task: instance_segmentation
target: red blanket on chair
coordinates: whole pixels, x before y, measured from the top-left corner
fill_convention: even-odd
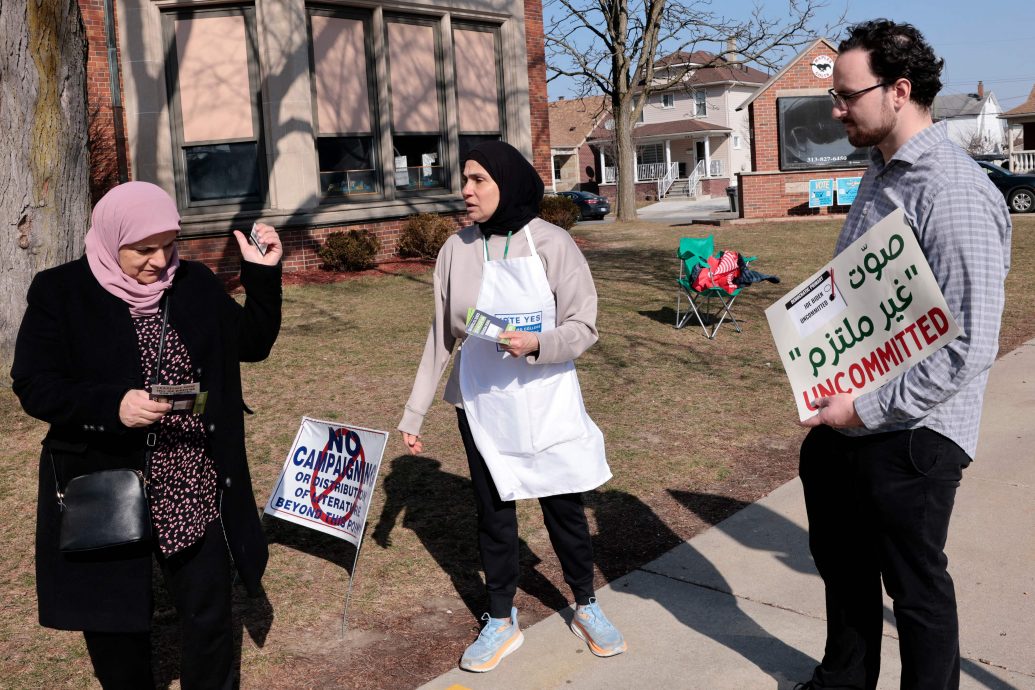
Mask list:
[[[693,289],[697,291],[703,291],[710,288],[720,288],[732,295],[739,287],[734,281],[739,276],[738,253],[733,251],[723,251],[719,257],[711,257],[707,259],[710,271],[699,270],[692,284]]]

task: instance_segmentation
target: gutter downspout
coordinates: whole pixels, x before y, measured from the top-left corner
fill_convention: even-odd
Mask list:
[[[111,98],[117,165],[118,169],[118,180],[120,184],[128,182],[128,169],[126,153],[126,141],[123,122],[123,110],[120,87],[118,59],[115,32],[113,0],[104,0],[103,6],[105,26],[105,33],[109,74],[109,86]]]

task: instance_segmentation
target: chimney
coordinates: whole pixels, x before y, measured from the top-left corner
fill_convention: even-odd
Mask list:
[[[725,62],[734,62],[738,61],[742,58],[737,52],[737,41],[736,36],[729,36],[726,41],[726,49]]]
[[[984,96],[984,92],[983,81],[979,81],[977,87],[977,95],[979,100],[983,100]]]

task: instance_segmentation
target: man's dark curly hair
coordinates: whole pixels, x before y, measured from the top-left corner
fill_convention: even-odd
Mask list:
[[[937,57],[921,33],[909,23],[900,24],[886,19],[876,19],[849,27],[847,37],[840,43],[839,54],[855,49],[861,49],[868,52],[870,68],[883,82],[890,84],[900,78],[908,79],[912,86],[910,99],[922,108],[929,109],[942,86],[940,77],[945,61]]]

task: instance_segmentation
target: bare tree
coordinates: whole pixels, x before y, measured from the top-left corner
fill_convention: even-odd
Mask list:
[[[4,0],[0,5],[0,73],[4,87],[0,92],[0,160],[4,160],[4,171],[0,179],[0,211],[4,227],[0,235],[0,381],[8,383],[16,334],[25,306],[25,294],[32,277],[40,270],[69,260],[81,254],[89,216],[89,200],[85,64],[86,44],[84,28],[77,0]]]
[[[789,0],[787,13],[778,18],[766,17],[757,5],[747,19],[731,19],[712,11],[710,0],[546,0],[546,40],[550,81],[562,76],[576,78],[582,96],[596,91],[605,94],[613,120],[616,145],[618,219],[629,220],[636,218],[633,161],[632,129],[650,95],[685,83],[695,69],[750,64],[771,69],[790,52],[817,36],[810,28],[815,21],[817,10],[825,5],[819,0]],[[725,46],[711,52],[712,58],[702,65],[683,58],[705,46]]]

